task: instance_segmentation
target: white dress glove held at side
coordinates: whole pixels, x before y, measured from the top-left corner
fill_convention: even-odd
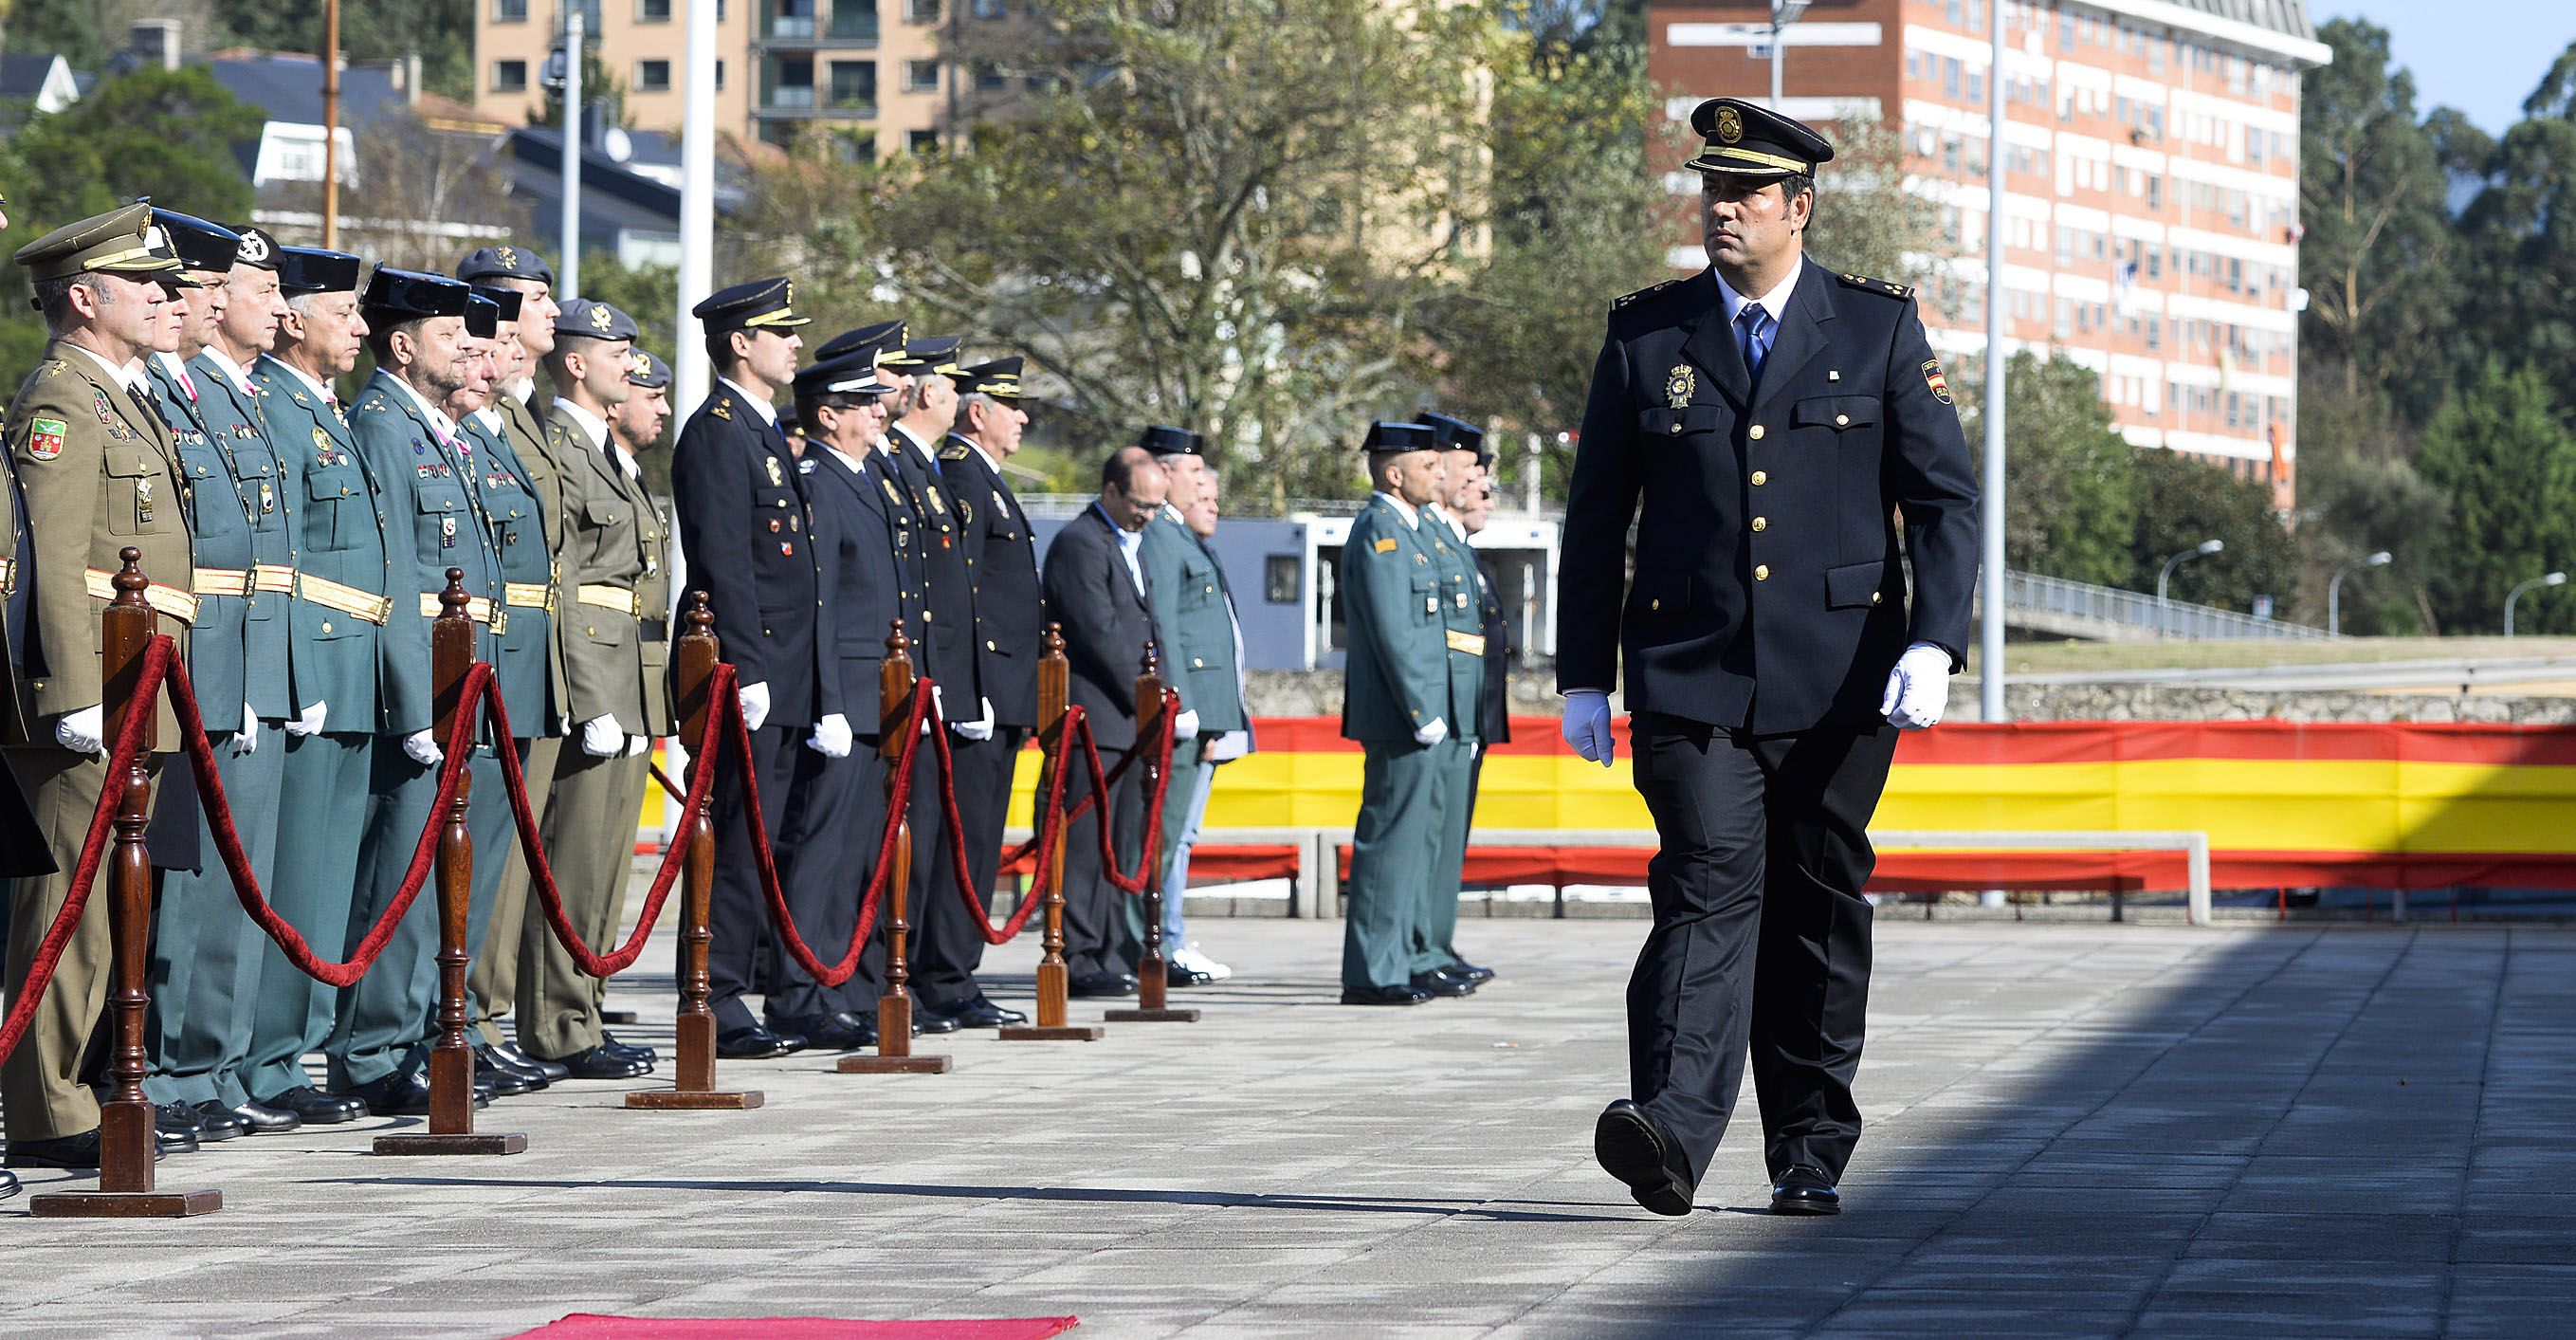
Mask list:
[[[57,720],[54,731],[57,742],[64,748],[83,755],[101,755],[105,753],[103,738],[103,705],[93,705],[63,715]]]
[[[1924,729],[1939,723],[1945,711],[1951,663],[1950,653],[1937,645],[1919,642],[1910,645],[1892,669],[1883,695],[1882,714],[1901,730]]]
[[[759,730],[764,725],[770,710],[769,691],[765,682],[741,686],[739,690],[739,697],[745,725],[748,730]]]
[[[259,722],[255,709],[246,703],[241,728],[232,746],[235,756],[244,756],[254,753],[258,745],[259,731]]]
[[[444,753],[435,742],[432,731],[424,729],[407,735],[402,742],[403,752],[416,763],[424,767],[436,767],[443,763]]]
[[[625,732],[613,715],[603,715],[581,723],[581,747],[586,755],[601,758],[615,757],[624,751],[626,739]]]
[[[1427,746],[1436,745],[1447,738],[1449,731],[1444,719],[1436,718],[1412,732],[1417,743]]]
[[[284,728],[290,736],[307,737],[320,733],[324,728],[328,712],[328,701],[317,701],[301,711],[297,717],[285,723]]]
[[[853,730],[845,714],[834,713],[824,716],[816,725],[807,742],[808,747],[833,760],[849,757],[854,739]]]

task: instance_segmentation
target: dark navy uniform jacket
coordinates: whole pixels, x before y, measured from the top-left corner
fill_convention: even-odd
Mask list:
[[[858,737],[875,741],[881,734],[879,673],[892,620],[902,616],[908,634],[919,627],[920,596],[908,552],[918,543],[913,520],[887,482],[865,461],[856,469],[821,444],[809,443],[801,463],[830,591],[828,597],[835,618],[836,640],[826,653],[826,664],[837,680],[842,707]]]
[[[835,675],[822,673],[824,649],[833,645],[833,625],[802,477],[780,431],[731,384],[718,379],[708,400],[693,414],[679,436],[672,463],[673,491],[690,589],[709,592],[722,658],[737,667],[740,685],[768,684],[770,708],[767,725],[808,726],[843,708]]]
[[[920,528],[917,534],[925,607],[920,624],[906,622],[917,666],[940,685],[944,713],[950,721],[971,721],[980,716],[981,653],[975,638],[976,604],[968,555],[965,514],[927,452],[899,426],[890,426],[879,466],[903,494]]]
[[[1977,485],[1955,410],[1908,288],[1833,272],[1806,261],[1754,390],[1712,270],[1624,297],[1613,307],[1586,408],[1565,521],[1559,613],[1559,689],[1610,689],[1623,658],[1628,708],[1766,734],[1802,731],[1830,721],[1864,726],[1876,717],[1889,670],[1910,641],[1937,643],[1963,664],[1978,560]],[[1900,512],[1915,576],[1909,603],[1896,526]],[[1626,574],[1626,535],[1636,522],[1635,576]]]
[[[940,453],[941,473],[950,495],[966,514],[965,543],[974,586],[974,642],[979,649],[982,689],[994,706],[997,728],[1036,728],[1036,671],[1045,616],[1035,548],[1029,522],[1007,482],[967,439],[953,436]]]

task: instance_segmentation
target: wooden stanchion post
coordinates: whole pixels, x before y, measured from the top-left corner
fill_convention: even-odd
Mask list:
[[[1036,1023],[1004,1026],[998,1031],[1001,1040],[1099,1040],[1106,1031],[1097,1025],[1071,1025],[1068,1020],[1069,968],[1064,958],[1063,885],[1070,826],[1065,824],[1045,867],[1036,872],[1038,895],[1042,900],[1042,958],[1036,972]],[[1042,811],[1056,772],[1080,766],[1070,751],[1072,741],[1066,728],[1070,673],[1059,623],[1049,623],[1044,636],[1044,651],[1037,668],[1037,694],[1042,766],[1035,795],[1032,831],[1044,833],[1051,817]],[[1105,798],[1097,803],[1106,814]]]
[[[474,1056],[466,1035],[469,1017],[465,996],[470,953],[466,945],[474,853],[467,822],[473,784],[470,759],[460,771],[458,788],[444,815],[436,852],[435,874],[439,922],[437,1036],[428,1058],[431,1101],[427,1133],[393,1133],[376,1138],[373,1151],[383,1156],[512,1155],[526,1150],[526,1137],[519,1133],[479,1133],[474,1130]],[[477,659],[477,634],[461,568],[450,567],[439,614],[432,624],[433,737],[442,750],[452,751],[464,683]]]
[[[873,1055],[843,1056],[837,1063],[838,1074],[907,1074],[946,1073],[953,1065],[946,1055],[915,1055],[911,1051],[913,1000],[909,991],[906,954],[908,878],[914,856],[907,814],[891,808],[887,819],[897,827],[892,870],[886,873],[884,892],[884,922],[888,945],[885,987],[877,1009],[878,1051]],[[880,674],[880,754],[889,762],[886,783],[890,801],[896,780],[895,765],[907,741],[909,712],[918,689],[901,618],[893,619]],[[915,788],[938,785],[928,756],[936,742],[924,738],[917,747]]]
[[[716,835],[711,815],[712,786],[707,800],[681,816],[675,840],[685,844],[678,972],[680,999],[675,1025],[675,1088],[630,1092],[624,1097],[627,1108],[649,1110],[741,1110],[761,1107],[766,1096],[759,1090],[718,1090],[715,1086],[716,1052],[708,958],[712,935],[709,925]],[[691,592],[685,632],[676,644],[676,686],[682,721],[680,738],[693,743],[703,738],[708,714],[716,708],[709,691],[721,651],[707,592]],[[715,756],[690,760],[694,768],[715,768],[729,741],[720,738]]]
[[[1105,1010],[1103,1018],[1111,1022],[1197,1022],[1201,1012],[1193,1008],[1173,1008],[1168,1005],[1168,963],[1162,951],[1163,902],[1158,842],[1148,844],[1140,857],[1143,945],[1136,972],[1140,983],[1137,1008]],[[1135,747],[1142,752],[1136,763],[1147,804],[1159,810],[1156,792],[1164,774],[1154,749],[1170,710],[1159,671],[1157,646],[1150,640],[1146,643],[1134,689],[1138,717]],[[1105,796],[1099,804],[1104,823],[1112,811]],[[1147,828],[1153,827],[1149,810]]]
[[[163,1191],[155,1188],[157,1144],[154,1107],[141,1088],[149,1066],[143,1035],[149,1001],[145,989],[151,926],[151,870],[144,837],[149,821],[152,779],[146,760],[158,742],[156,725],[148,719],[143,729],[143,750],[123,772],[105,777],[104,786],[118,797],[111,848],[104,864],[113,960],[111,1093],[101,1110],[101,1168],[97,1189],[31,1195],[30,1212],[39,1217],[167,1218],[202,1215],[222,1208],[218,1190]],[[156,631],[156,618],[145,597],[149,582],[140,569],[140,549],[125,547],[113,583],[117,594],[102,615],[103,738],[113,747],[130,712],[154,713],[156,703],[133,696],[145,652]],[[84,910],[84,919],[102,910]]]

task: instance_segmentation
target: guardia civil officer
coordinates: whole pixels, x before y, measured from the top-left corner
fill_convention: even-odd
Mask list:
[[[364,831],[381,725],[383,631],[393,608],[393,557],[408,561],[408,525],[390,526],[374,473],[358,455],[334,382],[353,369],[368,331],[356,293],[363,262],[353,253],[271,246],[284,307],[273,351],[260,355],[250,375],[270,441],[277,451],[295,569],[288,638],[290,715],[283,723],[283,770],[276,816],[276,881],[270,892],[271,907],[314,946],[343,946],[357,902],[360,845],[349,836]],[[363,1101],[312,1085],[302,1058],[325,1043],[336,1015],[336,990],[305,975],[273,945],[264,949],[244,1083],[258,1105],[292,1112],[307,1124],[343,1124],[369,1115]]]
[[[555,611],[572,732],[556,755],[541,831],[564,909],[585,942],[603,950],[618,931],[615,912],[627,880],[642,795],[631,760],[644,756],[659,717],[648,710],[648,696],[660,694],[659,676],[645,674],[641,586],[660,566],[660,528],[650,500],[613,453],[610,418],[636,391],[630,380],[637,328],[630,316],[609,305],[576,299],[565,302],[546,369],[557,394],[545,422],[548,454],[557,467],[564,508],[560,587],[574,596]],[[650,1050],[616,1045],[606,1037],[593,980],[581,975],[540,916],[527,914],[517,936],[507,938],[497,909],[490,952],[514,959],[516,1031],[521,1054],[584,1079],[625,1079],[650,1073]],[[657,625],[666,619],[663,604],[648,611]]]
[[[190,282],[151,222],[149,205],[136,204],[64,226],[16,251],[14,260],[29,273],[50,340],[6,414],[6,443],[33,537],[27,570],[19,575],[26,617],[23,690],[34,738],[7,750],[7,764],[29,795],[55,873],[15,881],[6,958],[8,1000],[18,999],[49,926],[71,893],[70,878],[106,780],[104,686],[98,652],[99,622],[126,547],[139,548],[158,627],[184,651],[197,601],[188,586],[194,555],[180,500],[180,467],[171,433],[149,403],[149,385],[133,366],[156,347],[176,318],[173,291]],[[95,1168],[99,1157],[99,1103],[80,1077],[82,1055],[105,1004],[110,967],[109,919],[102,910],[79,920],[40,1001],[30,1032],[0,1066],[10,1167]],[[181,747],[167,696],[156,706],[157,745],[146,767],[159,774],[161,757]],[[170,1131],[164,1147],[195,1148],[194,1136]],[[102,862],[90,896],[101,899],[107,868]]]
[[[833,633],[820,559],[812,539],[810,506],[772,400],[792,383],[802,343],[790,280],[776,276],[721,289],[691,309],[703,324],[717,383],[681,431],[672,466],[678,525],[692,587],[708,591],[724,659],[736,667],[764,820],[774,845],[793,848],[799,839],[784,824],[798,757],[813,738],[846,752],[853,738],[834,678],[821,673],[820,649]],[[809,1039],[765,1027],[741,998],[750,989],[769,910],[748,842],[719,842],[711,920],[710,974],[720,1056],[773,1057],[800,1050]],[[717,831],[740,833],[747,796],[736,752],[727,749],[714,788]]]
[[[24,582],[32,578],[32,551],[22,494],[7,451],[0,449],[0,544],[0,623],[0,711],[0,748],[28,743],[29,719],[21,699],[21,688],[29,672],[23,660],[28,619]],[[53,865],[40,829],[13,772],[0,765],[0,893],[5,893],[7,879],[52,873]],[[0,1198],[10,1194],[16,1179],[0,1171]],[[4,197],[0,199],[0,233],[8,227]],[[0,419],[0,435],[5,435],[5,419]]]
[[[1447,783],[1459,757],[1453,737],[1471,724],[1477,709],[1474,678],[1452,648],[1445,611],[1449,595],[1446,524],[1429,509],[1445,489],[1445,468],[1435,431],[1425,424],[1373,423],[1363,443],[1374,493],[1352,525],[1339,565],[1349,639],[1342,735],[1363,744],[1363,793],[1354,833],[1342,974],[1344,1005],[1417,1005],[1436,995],[1463,995],[1473,987],[1460,979],[1415,972],[1413,943],[1421,899],[1436,891],[1452,795]]]
[[[1612,1103],[1596,1126],[1596,1157],[1649,1210],[1684,1215],[1730,1116],[1749,1043],[1776,1213],[1830,1213],[1861,1122],[1849,1088],[1861,1053],[1870,950],[1870,908],[1860,892],[1874,861],[1866,833],[1900,730],[1936,723],[1966,645],[1977,556],[1976,486],[1955,412],[1908,288],[1827,269],[1803,257],[1802,236],[1818,205],[1813,177],[1834,149],[1811,129],[1749,102],[1720,97],[1694,111],[1708,270],[1616,301],[1585,412],[1564,530],[1559,673],[1568,742],[1606,766],[1614,753],[1607,696],[1624,657],[1636,781],[1662,839],[1648,878],[1656,917],[1629,988],[1632,1097]],[[1626,580],[1625,535],[1636,521],[1635,578]],[[1901,551],[1914,561],[1911,610]]]
[[[1144,528],[1140,551],[1163,681],[1180,695],[1173,750],[1161,815],[1156,870],[1161,871],[1168,986],[1202,986],[1216,980],[1213,972],[1185,962],[1184,918],[1185,871],[1173,878],[1190,807],[1212,774],[1202,757],[1212,734],[1199,709],[1207,688],[1220,676],[1200,676],[1214,659],[1231,691],[1233,631],[1213,559],[1187,527],[1186,512],[1202,503],[1208,480],[1204,438],[1193,430],[1157,425],[1144,428],[1138,442],[1164,467],[1171,481],[1164,504]],[[1141,956],[1145,934],[1142,899],[1124,901],[1126,966],[1133,972]]]
[[[1486,574],[1463,518],[1473,500],[1487,492],[1482,429],[1449,415],[1426,412],[1419,420],[1432,427],[1440,445],[1445,475],[1442,496],[1425,511],[1440,523],[1431,533],[1442,586],[1442,614],[1451,657],[1475,659],[1478,709],[1472,716],[1473,731],[1463,742],[1454,738],[1442,775],[1445,823],[1433,879],[1418,906],[1413,935],[1414,971],[1435,994],[1462,994],[1493,978],[1493,970],[1467,962],[1454,946],[1466,845],[1487,738],[1490,655],[1485,626]]]
[[[361,299],[375,371],[349,413],[353,442],[376,486],[391,569],[391,610],[380,641],[382,739],[375,755],[350,935],[353,942],[392,904],[432,811],[448,741],[435,737],[431,625],[441,613],[448,568],[461,569],[480,661],[494,656],[489,631],[504,598],[499,565],[474,481],[479,462],[446,406],[469,379],[468,286],[444,276],[378,266]],[[437,899],[423,896],[409,908],[375,966],[342,994],[326,1052],[334,1089],[360,1099],[377,1113],[426,1113],[430,1095],[425,1070],[436,996]],[[473,780],[471,814],[495,803],[506,806],[496,755],[478,743],[468,764]],[[477,886],[487,909],[489,894],[478,864]]]

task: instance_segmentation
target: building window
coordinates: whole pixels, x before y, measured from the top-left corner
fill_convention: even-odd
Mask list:
[[[971,0],[970,11],[972,17],[981,20],[994,20],[1004,17],[1005,8],[1003,0]]]
[[[671,0],[637,0],[636,19],[638,23],[669,23],[672,17],[672,7]]]
[[[935,24],[941,21],[941,0],[906,0],[906,15],[907,21],[918,24]]]
[[[495,60],[492,64],[490,78],[490,90],[497,93],[524,92],[528,85],[526,60]]]
[[[762,36],[774,39],[812,39],[815,34],[815,0],[769,0],[764,7]]]
[[[939,68],[936,60],[924,59],[911,59],[904,62],[904,89],[909,92],[931,91],[937,89]]]
[[[875,0],[833,0],[828,35],[835,40],[875,43],[880,35],[878,15]]]
[[[528,0],[491,0],[491,21],[497,24],[508,23],[525,23],[528,18]]]
[[[909,152],[918,155],[930,154],[938,151],[940,147],[939,132],[933,129],[914,129],[907,133],[907,148]]]
[[[809,55],[773,55],[766,60],[766,85],[759,103],[764,109],[798,111],[811,110],[815,106],[814,61]]]
[[[714,62],[714,87],[716,91],[721,92],[727,88],[727,62],[720,58]]]
[[[867,115],[875,114],[877,98],[876,67],[874,61],[833,61],[829,68],[829,107],[834,110],[855,112]]]
[[[668,92],[671,87],[671,62],[667,59],[643,59],[636,62],[634,76],[635,92]]]
[[[998,65],[990,62],[978,62],[975,67],[974,78],[976,89],[984,91],[997,91],[1007,88],[1008,80]]]

